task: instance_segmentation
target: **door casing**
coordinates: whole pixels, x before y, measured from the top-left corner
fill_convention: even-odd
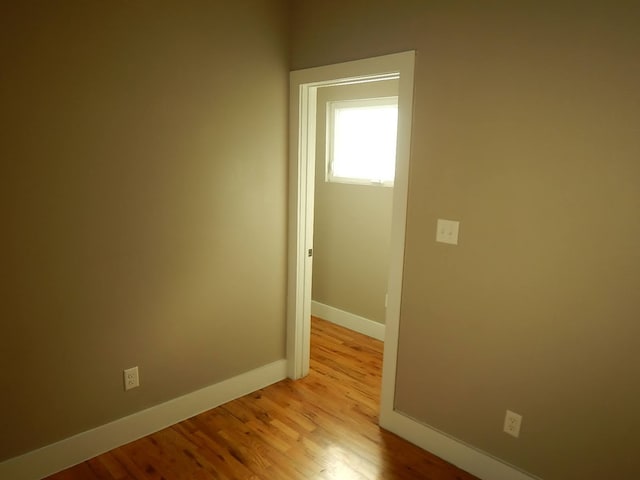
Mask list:
[[[384,423],[385,416],[393,412],[394,402],[405,238],[413,98],[415,51],[400,53],[290,72],[289,216],[288,239],[287,336],[287,375],[295,380],[308,374],[309,367],[313,230],[317,88],[331,86],[398,78],[398,118],[396,171],[394,183],[388,287],[380,416],[380,424]]]

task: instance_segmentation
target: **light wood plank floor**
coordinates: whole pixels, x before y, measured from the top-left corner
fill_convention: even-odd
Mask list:
[[[188,480],[236,479],[259,480],[287,480],[302,479],[321,480],[380,479],[473,480],[477,479],[377,426],[383,343],[314,317],[312,325],[311,372],[306,378],[297,381],[285,380],[121,447],[52,476],[48,480]]]

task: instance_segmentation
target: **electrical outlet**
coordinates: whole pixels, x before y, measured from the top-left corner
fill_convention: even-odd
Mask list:
[[[504,424],[504,432],[516,438],[519,437],[522,420],[522,416],[507,409]]]
[[[123,370],[124,383],[124,387],[125,391],[135,388],[139,386],[139,377],[138,366]]]
[[[437,219],[437,224],[436,241],[453,245],[458,245],[459,221],[441,219]]]

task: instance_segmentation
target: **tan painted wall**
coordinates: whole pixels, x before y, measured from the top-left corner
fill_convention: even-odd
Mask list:
[[[315,196],[314,215],[314,254],[312,288],[313,300],[381,323],[385,322],[385,297],[387,289],[393,188],[387,187],[326,182],[326,102],[332,101],[397,95],[397,80],[319,88],[318,99]]]
[[[0,8],[0,194],[1,200],[0,275],[0,459],[8,458],[285,357],[286,157],[288,75],[287,11],[283,2],[125,1],[104,2],[62,1],[3,2]],[[140,366],[141,388],[123,393],[122,368]]]
[[[640,471],[638,448],[640,381],[640,248],[640,61],[640,4],[636,2],[485,2],[351,1],[330,0],[323,2],[294,2],[292,68],[300,68],[412,49],[417,49],[415,95],[404,285],[401,311],[396,408],[457,438],[547,480],[637,478]],[[453,247],[433,242],[437,217],[461,220],[459,247]],[[516,440],[501,432],[504,413],[508,407],[524,416],[521,438]]]

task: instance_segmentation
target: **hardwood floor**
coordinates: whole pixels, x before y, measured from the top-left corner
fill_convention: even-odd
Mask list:
[[[282,480],[305,479],[320,480],[381,479],[478,480],[377,426],[383,343],[314,317],[312,323],[311,372],[306,378],[297,381],[285,380],[99,456],[47,478],[51,480],[152,480],[213,479]]]

